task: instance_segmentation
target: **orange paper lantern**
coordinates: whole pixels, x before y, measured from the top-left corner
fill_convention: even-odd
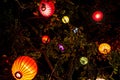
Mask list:
[[[45,44],[50,42],[50,37],[46,35],[42,36],[42,42],[45,43]]]
[[[105,43],[102,43],[100,44],[98,49],[101,54],[108,54],[111,50],[111,46],[109,44]]]
[[[37,66],[37,65],[34,59],[31,58],[27,56],[21,56],[17,58],[14,62],[12,66],[12,70],[11,68],[12,72],[12,74],[15,79],[18,80],[31,80],[36,76],[38,67]]]

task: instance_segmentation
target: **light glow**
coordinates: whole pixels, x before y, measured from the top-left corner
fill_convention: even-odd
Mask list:
[[[101,21],[103,18],[103,13],[100,11],[95,11],[92,16],[93,20],[96,21]]]

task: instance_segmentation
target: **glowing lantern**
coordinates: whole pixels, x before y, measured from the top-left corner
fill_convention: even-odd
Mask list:
[[[58,44],[59,49],[62,51],[64,51],[64,46],[62,44]]]
[[[55,8],[54,3],[50,1],[48,2],[43,0],[43,1],[40,2],[39,6],[39,10],[41,14],[45,17],[49,17],[52,16],[55,10]]]
[[[103,78],[98,78],[95,80],[106,80]]]
[[[105,54],[109,53],[111,50],[111,46],[109,44],[105,43],[102,43],[100,44],[98,49],[100,53]]]
[[[79,32],[78,31],[78,28],[76,28],[72,31],[75,33]]]
[[[103,13],[100,11],[95,11],[92,16],[93,20],[97,21],[101,21],[103,18]]]
[[[14,62],[12,66],[12,70],[11,68],[12,72],[12,74],[15,79],[18,80],[31,80],[36,76],[38,68],[36,63],[35,60],[34,60],[31,58],[27,56],[21,56],[17,58]]]
[[[50,37],[46,35],[42,36],[42,42],[45,43],[45,44],[50,42]]]
[[[86,65],[88,62],[88,58],[86,57],[82,57],[80,58],[80,62],[82,65]]]
[[[96,80],[106,80],[103,78],[96,78]],[[86,79],[89,80],[93,80],[91,79]]]
[[[62,21],[64,23],[69,23],[69,17],[67,16],[63,16]]]

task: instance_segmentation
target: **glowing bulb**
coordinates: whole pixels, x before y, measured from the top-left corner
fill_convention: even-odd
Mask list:
[[[100,14],[96,14],[96,18],[100,18]]]
[[[16,72],[15,75],[16,78],[21,79],[22,78],[22,74],[20,72]]]

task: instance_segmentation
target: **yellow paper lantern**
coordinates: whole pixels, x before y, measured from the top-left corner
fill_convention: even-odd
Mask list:
[[[36,62],[34,62],[36,61],[31,58],[27,56],[21,56],[17,58],[14,62],[12,66],[12,70],[11,68],[12,72],[12,74],[15,79],[18,80],[31,80],[36,76],[38,67],[37,66]]]
[[[86,65],[88,62],[88,58],[86,57],[82,57],[80,58],[80,62],[82,65]]]
[[[101,54],[108,54],[111,50],[111,46],[107,43],[102,43],[100,44],[98,49]]]
[[[62,21],[62,22],[66,24],[67,23],[69,23],[69,17],[67,16],[63,16]]]

